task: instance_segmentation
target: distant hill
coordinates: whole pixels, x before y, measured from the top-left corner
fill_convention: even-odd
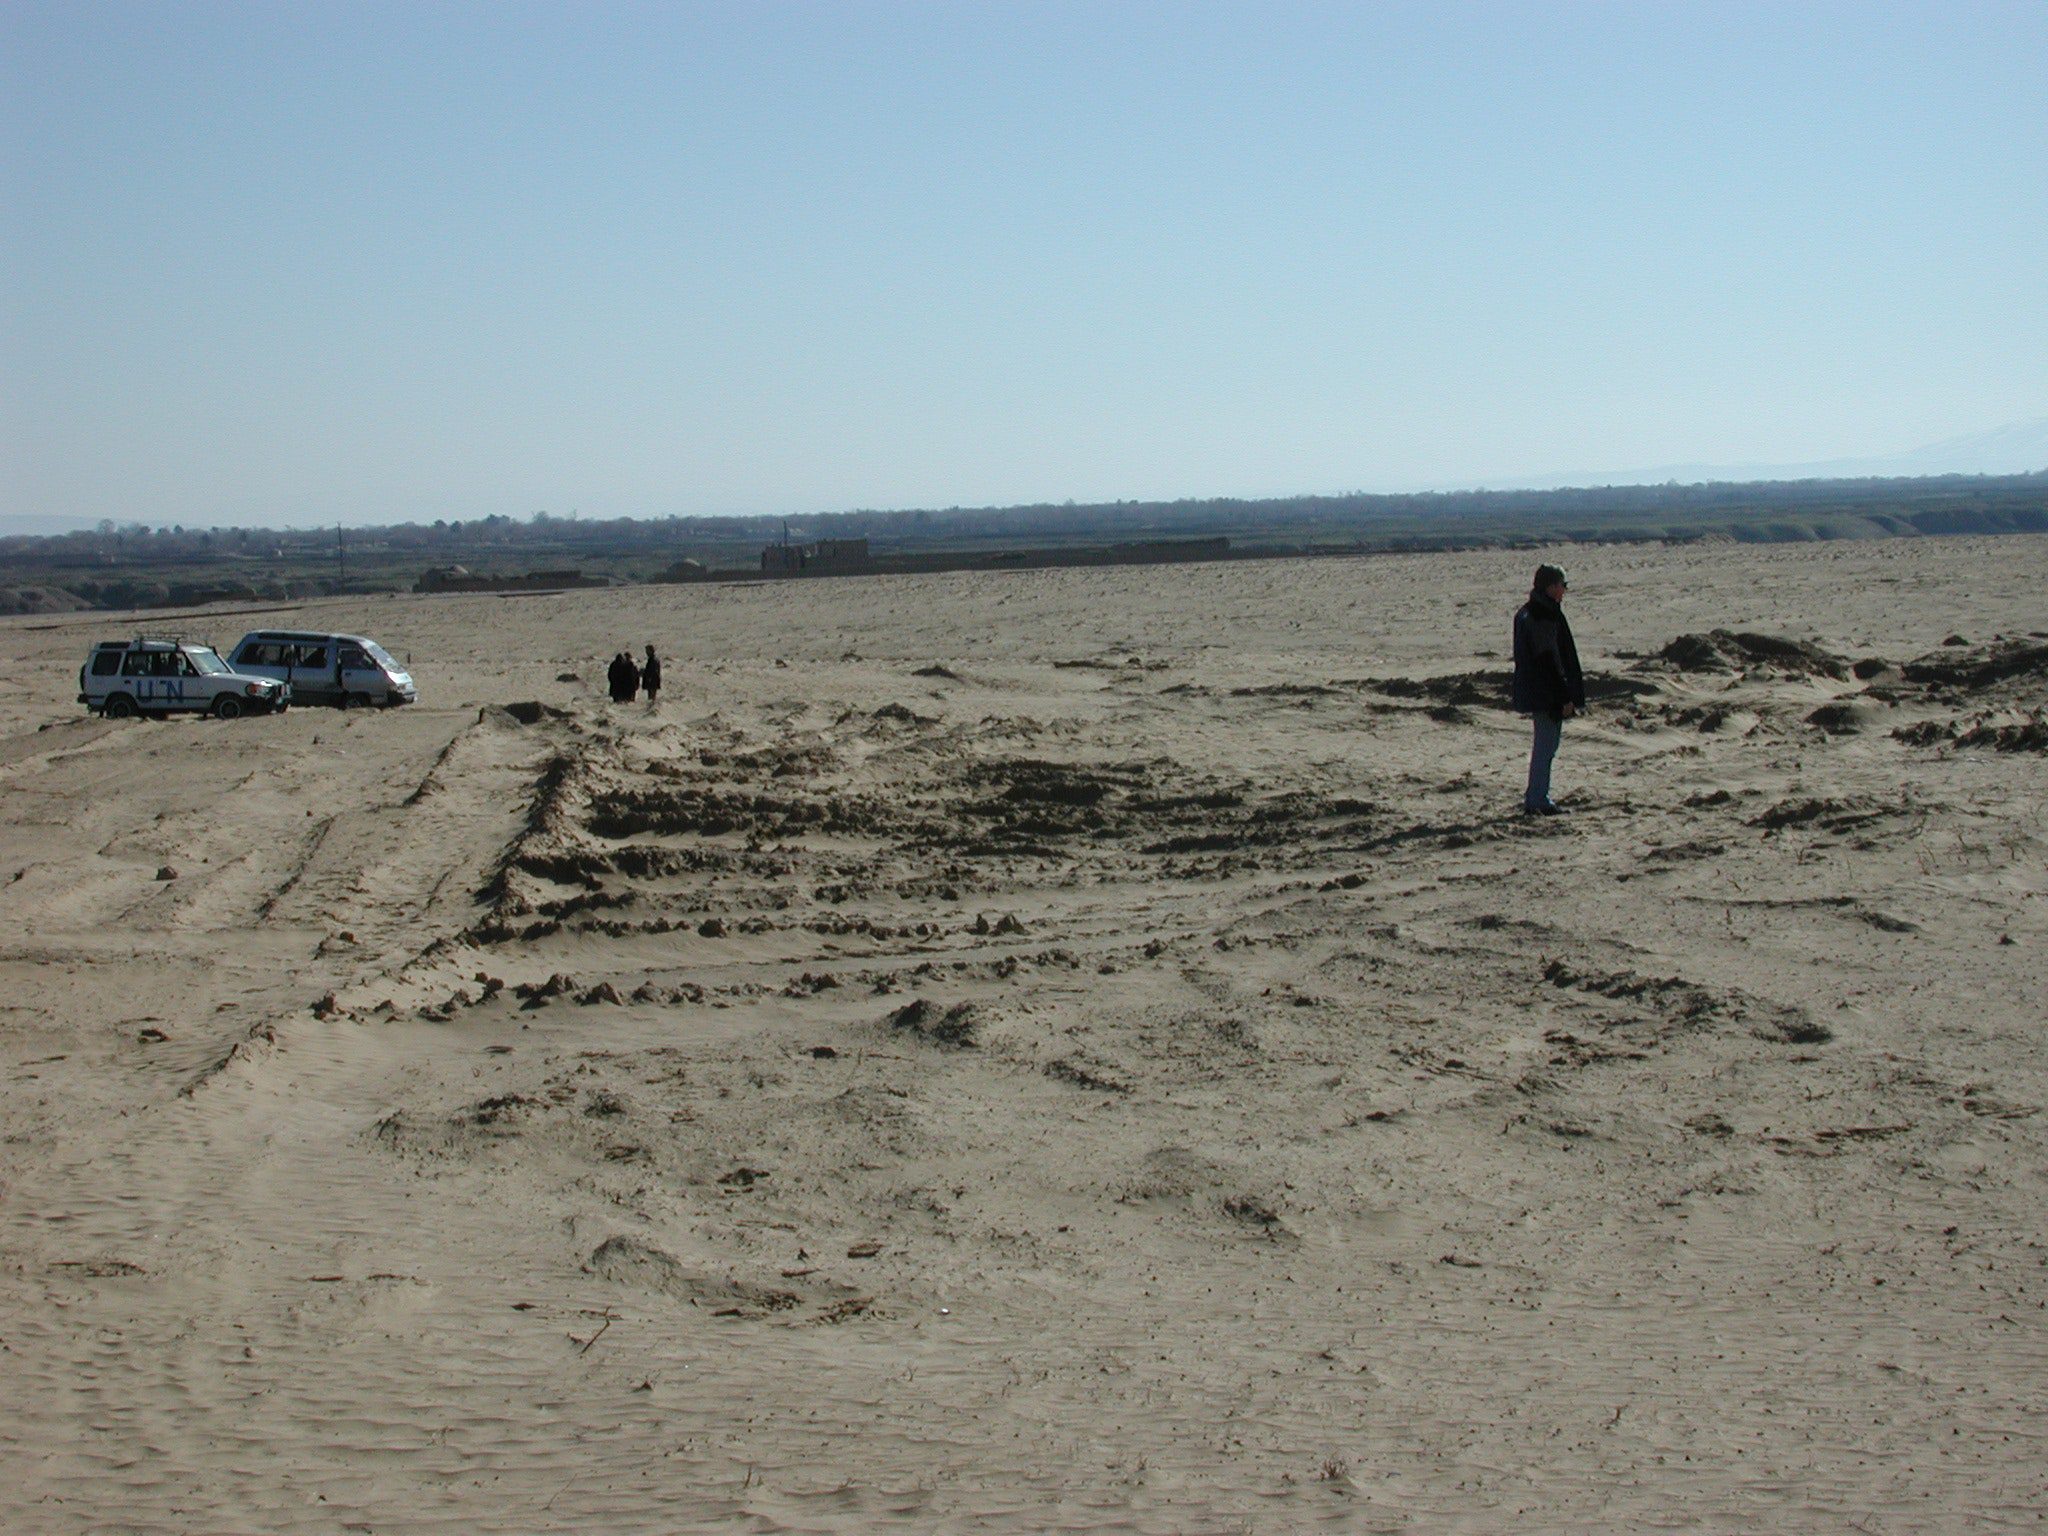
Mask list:
[[[1909,475],[1976,474],[2023,474],[2048,469],[2048,417],[2031,421],[2015,423],[1984,433],[1949,440],[1903,454],[1895,461],[1903,467],[1884,472]]]

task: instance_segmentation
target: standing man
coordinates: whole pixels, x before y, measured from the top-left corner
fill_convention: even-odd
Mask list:
[[[1555,815],[1564,813],[1550,798],[1551,766],[1561,738],[1563,721],[1586,707],[1583,675],[1571,631],[1561,605],[1569,584],[1563,569],[1545,563],[1537,568],[1528,600],[1515,614],[1513,624],[1513,707],[1533,717],[1533,738],[1523,810],[1526,815]]]
[[[647,644],[645,652],[645,660],[640,670],[641,685],[647,695],[649,710],[656,708],[662,681],[661,663],[652,644]]]

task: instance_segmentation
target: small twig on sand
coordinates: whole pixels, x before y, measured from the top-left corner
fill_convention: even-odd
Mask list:
[[[587,1353],[609,1327],[616,1318],[608,1307],[602,1315],[603,1320],[601,1326],[589,1339],[577,1341],[580,1345],[579,1354]],[[574,1341],[574,1335],[570,1336]]]

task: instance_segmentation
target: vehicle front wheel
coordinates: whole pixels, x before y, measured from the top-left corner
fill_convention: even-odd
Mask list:
[[[368,694],[358,693],[350,693],[344,698],[343,705],[344,709],[353,710],[365,709],[371,707],[372,701]]]
[[[241,718],[244,712],[244,706],[239,698],[229,695],[217,698],[213,710],[214,715],[219,719],[229,721]]]
[[[102,709],[106,718],[120,720],[134,718],[139,712],[135,699],[125,694],[115,694],[108,699]]]

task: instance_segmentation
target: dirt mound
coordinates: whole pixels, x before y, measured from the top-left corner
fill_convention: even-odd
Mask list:
[[[1953,721],[1925,721],[1899,728],[1892,733],[1894,738],[1910,745],[1929,746],[1953,745],[1959,747],[2007,752],[2048,753],[2048,713],[2037,710],[2017,721],[1997,722],[1985,718],[1968,725]]]
[[[84,610],[90,606],[85,600],[62,588],[34,586],[18,588],[0,588],[0,616],[66,613]]]
[[[977,1042],[979,1019],[974,1005],[962,1002],[946,1008],[921,997],[893,1012],[887,1020],[893,1028],[910,1033],[932,1044],[959,1049],[972,1048]]]
[[[802,1307],[806,1299],[800,1291],[751,1281],[734,1275],[721,1275],[690,1267],[666,1251],[626,1236],[615,1236],[598,1245],[584,1267],[589,1274],[631,1288],[669,1295],[721,1317],[755,1318],[790,1312]],[[735,1175],[766,1176],[758,1170],[740,1169],[726,1179],[742,1183]]]
[[[1810,828],[1842,835],[1901,814],[1898,806],[1875,803],[1866,797],[1797,797],[1788,799],[1746,821],[1744,825],[1770,832],[1791,828]]]
[[[1119,1203],[1136,1204],[1157,1201],[1184,1201],[1197,1196],[1212,1194],[1240,1176],[1239,1172],[1179,1144],[1156,1148],[1125,1178],[1110,1185]]]
[[[969,784],[989,786],[1001,802],[1076,807],[1095,806],[1113,793],[1144,787],[1148,780],[1143,765],[1073,765],[1035,759],[1014,758],[991,760],[972,766],[964,777]]]
[[[1904,664],[1901,670],[1905,682],[1932,688],[1951,690],[1962,693],[1978,693],[1998,688],[2001,684],[2048,680],[2048,644],[2030,640],[2002,640],[1958,653],[1952,650],[1934,653]]]
[[[1986,723],[1975,726],[1957,736],[1956,744],[1963,747],[1984,748],[2008,752],[2048,753],[2048,717],[2036,710],[2031,717],[2018,723],[2001,725]]]
[[[1741,1025],[1758,1038],[1785,1044],[1820,1044],[1832,1039],[1832,1032],[1795,1005],[1780,1004],[1733,988],[1714,989],[1681,977],[1644,976],[1632,971],[1612,973],[1582,972],[1562,960],[1552,960],[1544,967],[1544,978],[1556,987],[1644,1007],[1670,1025],[1699,1028],[1725,1022]]]
[[[589,830],[601,837],[624,838],[651,834],[716,836],[739,834],[762,838],[777,838],[808,833],[851,835],[872,834],[902,828],[903,819],[896,809],[876,796],[782,796],[680,786],[673,788],[620,788],[593,795],[586,821]]]
[[[1704,635],[1693,633],[1678,636],[1657,653],[1656,659],[1682,672],[1724,673],[1760,669],[1796,676],[1822,676],[1835,679],[1848,678],[1850,665],[1847,659],[1808,642],[1781,637],[1717,629]]]
[[[1429,702],[1434,717],[1445,723],[1456,723],[1465,717],[1441,712],[1474,707],[1512,711],[1512,672],[1504,670],[1478,670],[1423,678],[1400,677],[1365,680],[1365,686],[1391,697]],[[1657,685],[1642,680],[1590,673],[1584,681],[1589,701],[1632,699],[1658,693]]]
[[[1870,728],[1881,714],[1882,706],[1869,700],[1845,699],[1830,702],[1815,709],[1805,717],[1806,722],[1832,735],[1846,735],[1859,733]]]

